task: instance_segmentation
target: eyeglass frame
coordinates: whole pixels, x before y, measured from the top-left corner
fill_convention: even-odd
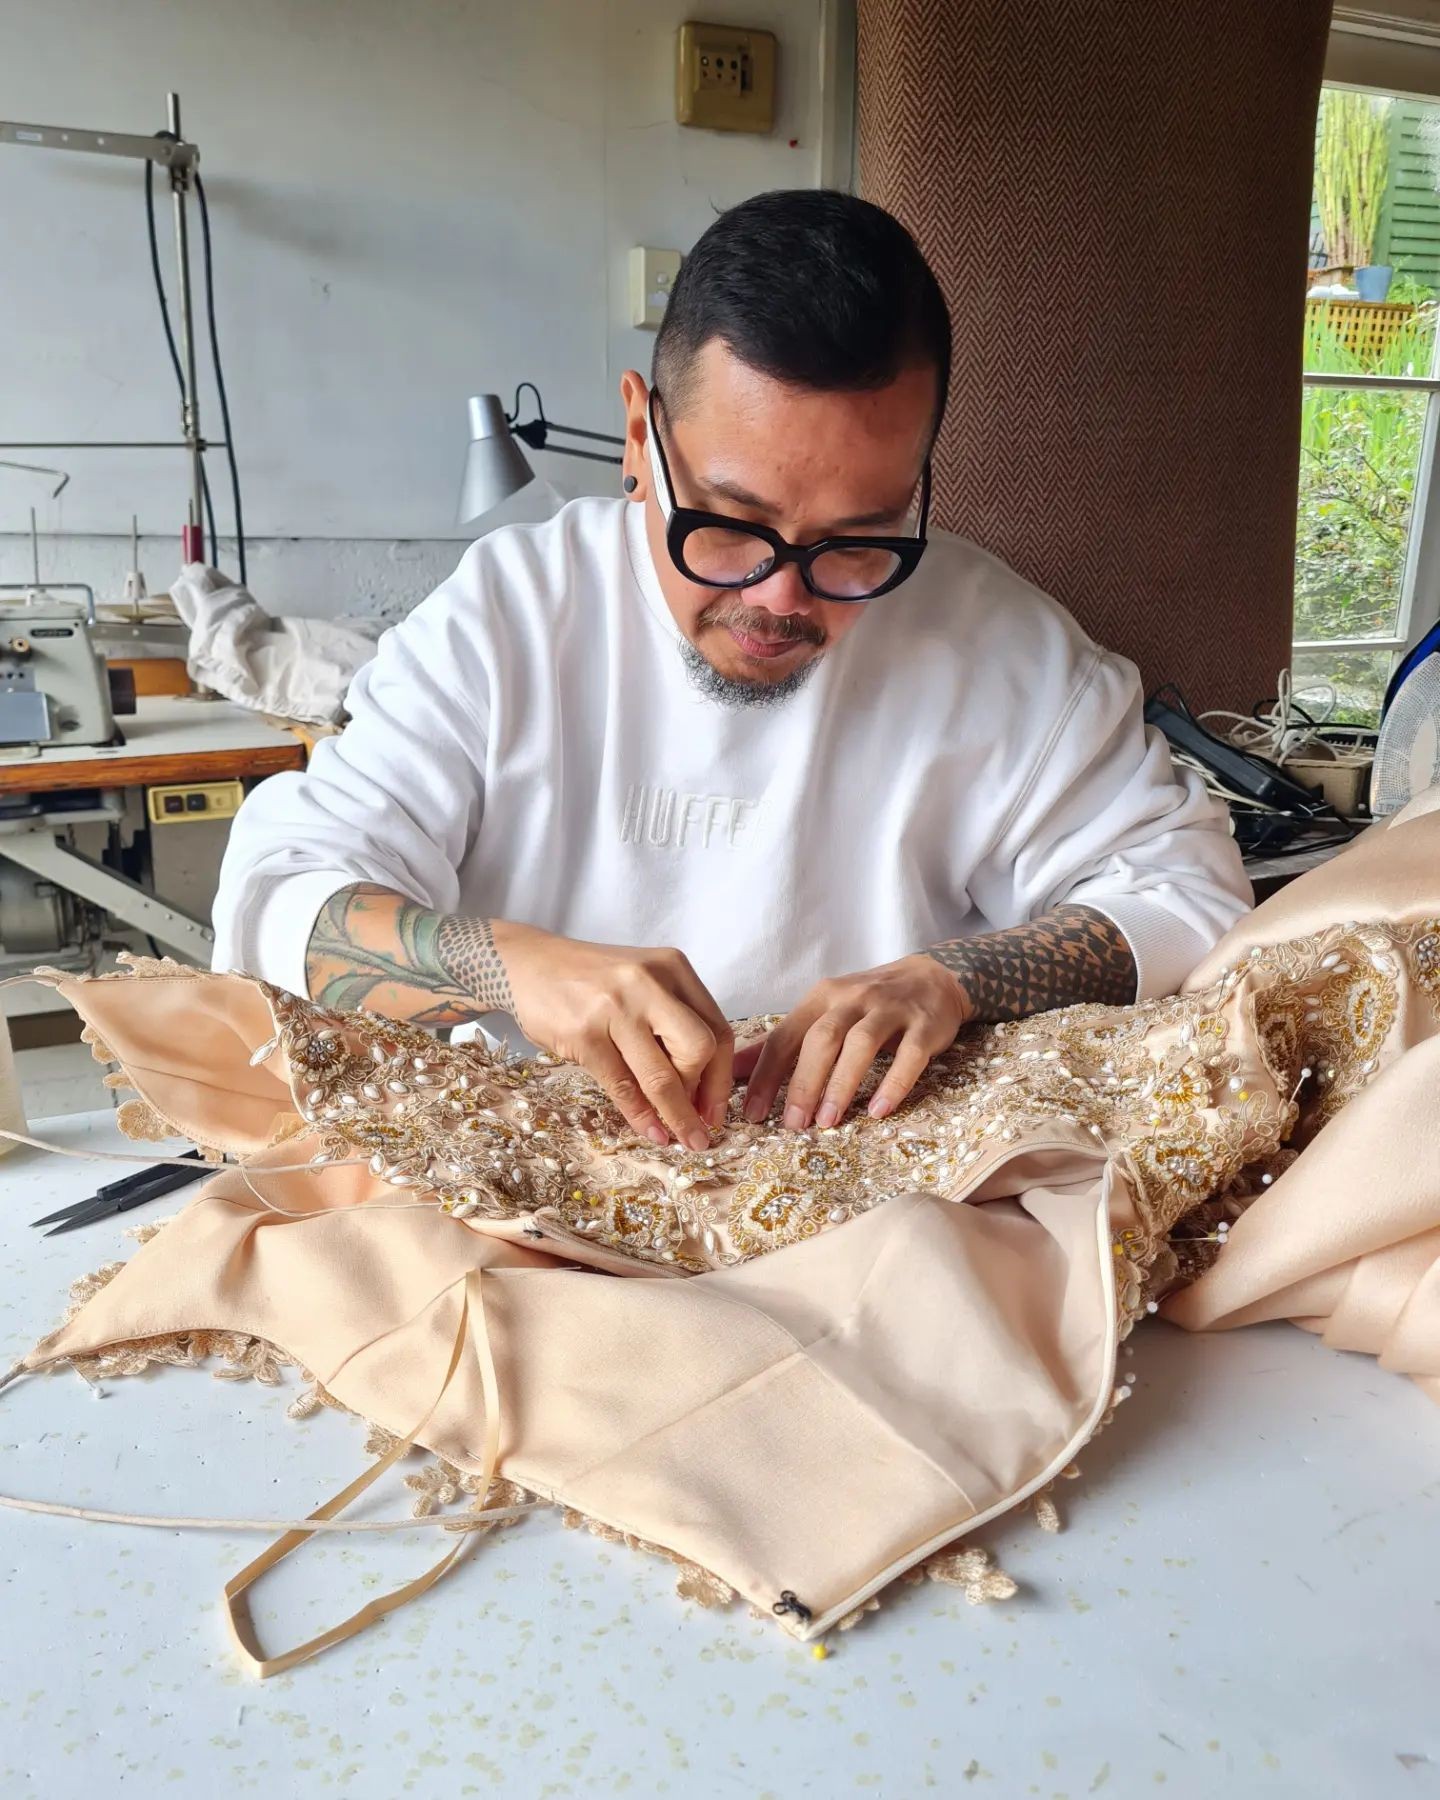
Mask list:
[[[920,514],[915,536],[900,537],[838,534],[809,545],[795,545],[769,526],[727,515],[677,505],[666,451],[656,426],[655,406],[661,395],[652,388],[646,402],[647,447],[665,522],[667,551],[677,571],[695,584],[725,591],[742,591],[767,579],[787,563],[796,563],[807,591],[816,599],[843,605],[863,604],[889,593],[915,573],[929,541],[926,535],[931,489],[931,458],[927,455],[922,472]],[[766,567],[735,582],[720,582],[694,573],[684,561],[683,547],[690,534],[701,528],[721,529],[757,538],[769,546],[773,554]],[[838,596],[820,591],[811,580],[810,565],[824,553],[852,548],[888,551],[899,558],[899,567],[882,585],[862,595]]]

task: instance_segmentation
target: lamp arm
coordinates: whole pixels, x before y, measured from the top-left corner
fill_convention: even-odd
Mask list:
[[[550,451],[576,458],[619,466],[624,462],[622,457],[578,449],[553,443],[546,446]],[[597,437],[603,434],[588,434]],[[606,440],[610,441],[624,441],[622,440]]]
[[[619,445],[623,445],[625,441],[624,437],[563,425],[547,420],[545,422],[551,431],[595,441]]]
[[[517,386],[514,408],[505,419],[513,435],[533,449],[548,450],[573,457],[616,465],[623,461],[622,457],[580,449],[552,441],[552,433],[622,447],[626,440],[620,436],[562,424],[547,418],[539,390],[533,382],[525,381]],[[520,396],[527,388],[534,396],[538,417],[518,423]]]
[[[43,126],[0,120],[0,143],[126,157],[154,162],[172,170],[189,170],[199,158],[195,145],[174,138],[163,138],[68,127]]]

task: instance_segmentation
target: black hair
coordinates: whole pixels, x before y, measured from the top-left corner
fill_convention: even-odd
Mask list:
[[[692,362],[703,346],[718,338],[744,364],[782,383],[823,391],[864,391],[886,386],[906,368],[932,365],[937,374],[936,432],[943,414],[951,364],[951,320],[940,286],[914,239],[898,219],[872,203],[832,190],[799,189],[762,193],[720,214],[683,260],[656,341],[651,378],[674,413],[686,403]]]

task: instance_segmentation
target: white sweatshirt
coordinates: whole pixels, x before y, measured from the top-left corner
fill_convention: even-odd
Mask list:
[[[215,907],[215,967],[248,971],[304,994],[306,943],[324,902],[352,882],[374,882],[437,910],[510,919],[589,941],[682,949],[729,1017],[786,1010],[820,979],[864,970],[947,939],[1020,924],[1067,900],[1108,914],[1133,947],[1142,997],[1171,993],[1250,901],[1225,815],[1142,722],[1139,677],[1131,664],[1097,649],[1058,606],[969,542],[935,536],[915,577],[870,607],[799,692],[777,707],[726,708],[692,688],[634,502],[582,499],[539,527],[504,527],[471,546],[452,577],[386,636],[349,691],[350,725],[318,746],[307,771],[270,777],[247,799],[234,825]]]

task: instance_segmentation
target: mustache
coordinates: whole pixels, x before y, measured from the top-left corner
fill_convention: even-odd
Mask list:
[[[827,641],[827,635],[818,622],[799,614],[776,614],[764,609],[747,607],[737,600],[718,600],[703,610],[697,623],[702,627],[717,626],[726,629],[733,629],[765,641],[803,642],[822,648]]]

